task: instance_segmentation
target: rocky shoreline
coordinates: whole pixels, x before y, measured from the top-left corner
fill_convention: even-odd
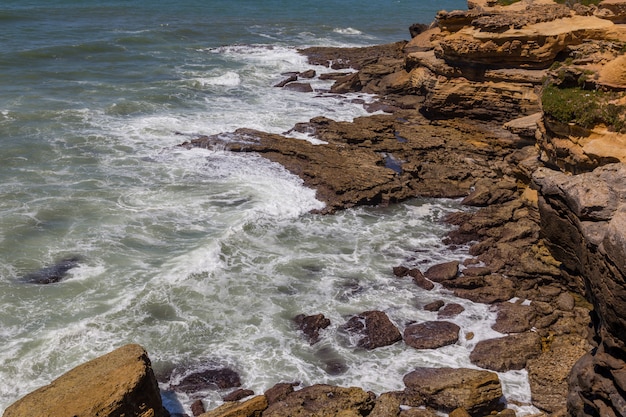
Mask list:
[[[494,329],[505,336],[479,342],[469,358],[478,369],[418,368],[404,377],[405,390],[375,395],[361,389],[318,385],[296,389],[293,383],[282,383],[259,395],[239,388],[221,407],[205,413],[201,402],[194,404],[195,416],[435,416],[437,411],[456,416],[516,415],[506,407],[497,373],[522,368],[528,372],[534,406],[547,416],[626,416],[626,231],[624,214],[626,206],[626,135],[623,128],[626,105],[626,2],[605,0],[597,6],[567,6],[546,1],[525,1],[506,6],[471,0],[467,11],[440,12],[431,27],[414,27],[412,41],[365,48],[310,48],[301,51],[312,64],[330,66],[335,72],[323,76],[336,80],[327,95],[364,91],[380,98],[368,108],[376,114],[342,123],[321,116],[292,128],[324,142],[316,145],[294,138],[247,129],[224,134],[196,138],[180,146],[227,149],[233,152],[254,152],[281,165],[304,180],[326,204],[325,214],[360,205],[386,205],[418,196],[464,198],[462,203],[475,209],[448,216],[446,221],[457,227],[444,239],[447,245],[470,245],[470,259],[438,265],[424,271],[407,259],[402,265],[389,266],[398,279],[411,279],[426,292],[437,282],[461,298],[492,305],[498,316]],[[166,416],[146,351],[133,344],[79,367],[7,408],[4,417],[41,415],[70,416]],[[402,334],[381,311],[367,311],[353,317],[342,328],[358,337],[361,348],[373,349],[402,341],[417,349],[435,349],[468,336],[446,319],[459,313],[458,306],[440,302],[425,307],[438,312],[440,320],[408,325]],[[237,376],[226,371],[198,376],[183,388],[194,391],[197,382],[232,389],[241,385]],[[296,324],[312,344],[328,323],[323,314],[296,317]],[[291,74],[278,87],[316,94],[306,80],[317,74]],[[557,94],[557,106],[548,101],[547,92]]]

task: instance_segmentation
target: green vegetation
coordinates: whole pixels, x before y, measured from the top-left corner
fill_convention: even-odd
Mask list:
[[[617,97],[616,93],[605,92],[598,90],[585,90],[579,87],[565,88],[559,88],[549,83],[544,88],[542,94],[542,104],[544,113],[549,116],[563,123],[574,123],[585,128],[590,128],[598,124],[603,123],[613,131],[626,132],[626,106],[612,103]]]

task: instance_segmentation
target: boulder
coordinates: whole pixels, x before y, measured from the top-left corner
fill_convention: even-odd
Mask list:
[[[297,417],[314,416],[318,417],[351,416],[357,417],[368,414],[374,406],[375,395],[359,388],[351,387],[352,388],[337,387],[319,384],[303,388],[290,394],[284,399],[270,405],[263,413],[263,417]]]
[[[484,340],[477,343],[470,355],[470,359],[472,363],[480,367],[498,372],[506,372],[510,370],[516,370],[523,369],[526,365],[527,361],[540,355],[542,347],[541,338],[536,332],[527,332],[510,335],[500,338]]]
[[[458,408],[463,408],[474,416],[488,415],[490,412],[502,409],[503,405],[500,401],[502,397],[502,388],[497,374],[493,372],[462,368],[458,369],[450,368],[418,368],[402,378],[406,386],[405,390],[406,396],[415,396],[421,398],[426,405],[435,409],[449,413]]]
[[[320,335],[320,331],[328,327],[331,323],[329,319],[328,319],[322,314],[311,315],[307,316],[302,313],[294,318],[294,320],[298,327],[304,334],[310,343],[312,345],[318,342]]]
[[[445,302],[441,300],[436,300],[424,306],[424,310],[435,312],[438,311],[444,306]]]
[[[455,303],[451,303],[446,305],[443,309],[439,310],[438,314],[438,318],[451,318],[455,317],[464,311],[465,311],[465,309],[462,305]]]
[[[299,383],[278,383],[266,391],[264,394],[268,401],[270,405],[276,402],[284,400],[288,395],[294,392],[294,387],[299,385]]]
[[[221,398],[226,402],[231,402],[238,401],[244,398],[254,395],[254,391],[247,389],[238,389]]]
[[[434,288],[434,284],[430,281],[423,275],[419,269],[412,269],[408,271],[408,275],[412,277],[415,284],[419,286],[419,287],[428,291],[432,290]]]
[[[534,325],[534,321],[536,317],[536,312],[533,306],[527,305],[505,302],[497,305],[497,314],[496,323],[491,327],[495,330],[501,333],[521,333],[530,330]]]
[[[260,395],[243,402],[228,402],[210,411],[200,415],[200,417],[261,417],[268,406],[268,402],[264,395]]]
[[[445,321],[428,321],[428,322],[412,324],[406,327],[404,331],[404,340],[406,344],[417,349],[435,349],[458,342],[460,327],[453,323]]]
[[[354,316],[342,326],[342,330],[359,337],[355,345],[367,349],[373,349],[390,345],[402,340],[402,336],[396,326],[392,323],[384,312],[380,311],[367,311],[355,316]]]
[[[188,372],[178,383],[170,385],[172,389],[187,393],[192,393],[207,390],[211,390],[233,388],[241,386],[241,382],[239,374],[235,371],[227,367],[216,367],[212,364],[207,364],[209,368]]]
[[[109,416],[164,417],[168,415],[162,405],[159,388],[151,367],[151,363],[145,350],[140,345],[126,345],[107,354],[80,365],[61,376],[49,384],[29,394],[6,409],[3,416],[8,417],[36,416],[75,417]]]
[[[459,271],[459,261],[451,261],[445,263],[434,265],[428,268],[424,274],[426,278],[427,278],[435,282],[440,282],[453,279],[458,275]]]

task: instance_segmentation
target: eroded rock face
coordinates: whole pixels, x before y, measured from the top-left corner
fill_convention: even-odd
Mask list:
[[[626,366],[626,288],[626,262],[626,172],[626,166],[622,164],[611,164],[596,169],[592,172],[572,176],[548,169],[539,169],[533,177],[540,190],[539,208],[541,213],[542,232],[548,240],[550,248],[555,257],[561,261],[567,274],[584,277],[588,298],[592,301],[598,319],[596,323],[599,346],[595,352],[587,355],[576,366],[571,377],[571,390],[568,402],[570,415],[582,416],[592,410],[599,415],[619,415],[624,413],[623,403],[614,399],[623,397],[623,382],[619,373],[613,372]],[[595,390],[601,385],[604,401],[597,401]]]
[[[49,384],[29,394],[6,409],[3,417],[33,417],[37,416],[76,417],[109,416],[164,417],[168,414],[162,406],[160,392],[146,352],[140,345],[128,345],[74,368]]]
[[[432,408],[448,412],[461,407],[466,410],[472,415],[485,415],[502,408],[502,404],[498,404],[502,396],[502,388],[497,374],[493,372],[469,369],[437,368],[418,368],[404,377],[404,382],[406,386],[405,393],[409,396],[416,396],[423,399],[424,403]]]

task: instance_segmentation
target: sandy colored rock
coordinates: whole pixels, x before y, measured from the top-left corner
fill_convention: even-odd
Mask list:
[[[200,417],[260,417],[265,409],[269,406],[266,398],[264,395],[260,395],[241,403],[237,402],[228,402],[215,409],[200,415]]]
[[[527,332],[506,336],[501,338],[485,340],[478,342],[470,355],[470,359],[472,363],[483,368],[499,372],[505,372],[511,370],[519,370],[525,367],[528,360],[537,357],[541,352],[541,338],[536,332]]]
[[[51,417],[91,417],[95,416],[108,417],[126,416],[147,417],[165,417],[166,413],[161,404],[160,392],[146,351],[140,345],[126,345],[112,352],[83,364],[71,370],[47,385],[29,394],[6,409],[2,417]]]

